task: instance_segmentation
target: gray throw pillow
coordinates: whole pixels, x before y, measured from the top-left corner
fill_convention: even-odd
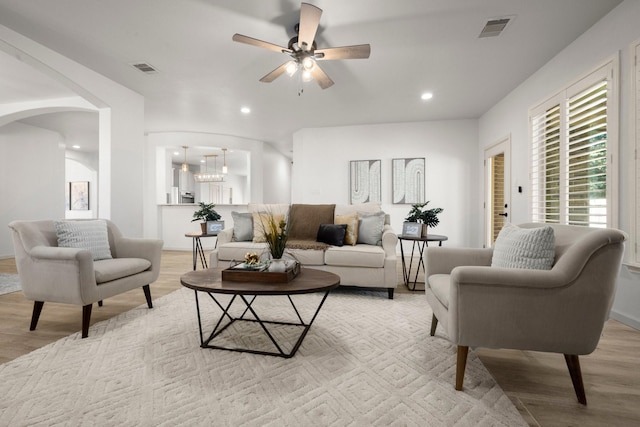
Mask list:
[[[536,228],[521,228],[511,224],[507,223],[500,232],[494,244],[492,262],[491,267],[513,268],[547,270],[552,268],[555,257],[555,238],[553,228],[549,226],[545,226]]]
[[[234,224],[233,229],[233,241],[251,241],[253,238],[253,213],[240,213],[233,210],[231,213]]]
[[[382,210],[374,213],[358,212],[359,224],[358,230],[357,243],[382,246],[382,236],[384,229],[385,214]]]
[[[54,225],[59,247],[67,247],[85,249],[91,252],[94,261],[104,259],[111,259],[112,257],[108,237],[108,233],[106,221],[101,220],[73,221],[55,220]]]

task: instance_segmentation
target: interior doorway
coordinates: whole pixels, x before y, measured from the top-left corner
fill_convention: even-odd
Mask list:
[[[510,148],[510,136],[501,140],[484,151],[484,158],[485,190],[484,189],[485,232],[484,247],[492,247],[495,241],[497,236],[505,223],[509,221],[510,203],[510,173],[511,169]]]

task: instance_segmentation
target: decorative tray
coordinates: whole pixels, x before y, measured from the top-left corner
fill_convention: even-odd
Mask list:
[[[288,264],[285,272],[271,272],[267,270],[268,264],[249,265],[242,263],[228,268],[222,271],[222,280],[230,281],[245,282],[283,283],[291,282],[300,272],[300,264],[297,262],[292,262]]]

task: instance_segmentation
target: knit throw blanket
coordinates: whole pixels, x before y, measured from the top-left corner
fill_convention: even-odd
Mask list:
[[[286,248],[291,249],[314,250],[325,250],[331,246],[327,244],[320,242],[308,240],[289,240],[286,245]]]

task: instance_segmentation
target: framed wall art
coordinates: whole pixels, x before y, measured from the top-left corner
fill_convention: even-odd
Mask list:
[[[425,158],[397,158],[392,160],[392,204],[410,204],[423,203],[425,198]]]
[[[89,210],[89,181],[80,181],[78,182],[70,182],[70,187],[69,191],[70,197],[70,210]]]
[[[350,161],[350,183],[349,192],[351,204],[373,202],[381,203],[381,160],[358,160],[354,161]]]

